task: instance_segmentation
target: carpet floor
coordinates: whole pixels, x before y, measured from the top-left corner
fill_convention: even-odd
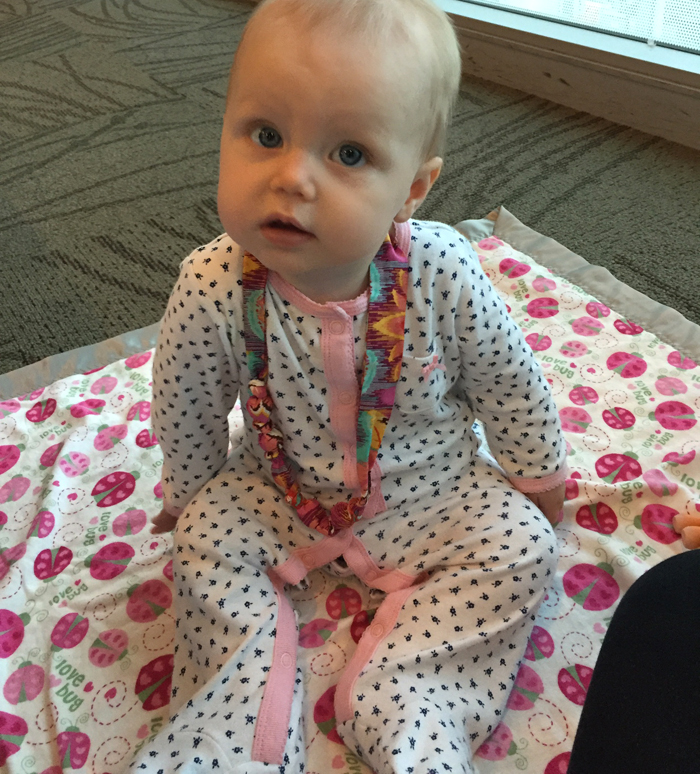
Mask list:
[[[216,209],[218,143],[229,64],[252,6],[226,0],[8,0],[0,10],[0,374],[49,356],[154,323],[160,318],[181,261],[193,248],[222,232]],[[516,91],[471,78],[465,81],[451,132],[445,170],[417,216],[451,223],[482,216],[501,203],[528,226],[553,238],[594,263],[608,268],[617,278],[700,324],[700,153]]]

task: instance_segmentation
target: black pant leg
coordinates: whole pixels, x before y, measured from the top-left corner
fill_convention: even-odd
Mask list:
[[[691,551],[665,560],[636,581],[621,601],[604,640],[589,689],[574,744],[567,774],[700,774],[700,551]]]

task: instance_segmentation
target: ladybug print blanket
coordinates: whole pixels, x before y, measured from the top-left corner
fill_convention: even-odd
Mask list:
[[[149,520],[160,510],[162,454],[150,427],[151,349],[85,371],[0,398],[0,768],[10,774],[60,774],[68,771],[117,774],[167,720],[173,658],[171,537],[150,535]],[[562,273],[556,273],[507,240],[509,234],[529,231],[504,211],[465,229],[486,271],[541,361],[554,392],[569,447],[570,475],[563,521],[558,527],[560,565],[530,638],[504,720],[476,753],[475,764],[481,774],[521,772],[564,774],[599,647],[617,603],[635,579],[656,563],[684,549],[673,527],[674,515],[700,513],[700,369],[690,353],[625,309],[617,310],[615,297],[593,296]],[[339,579],[315,570],[303,587],[289,590],[299,617],[299,655],[305,671],[308,771],[316,773],[369,774],[336,734],[332,697],[341,674],[379,602],[353,577]],[[239,409],[230,420],[240,422]]]

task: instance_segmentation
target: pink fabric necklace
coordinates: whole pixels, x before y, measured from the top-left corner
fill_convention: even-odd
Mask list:
[[[370,281],[366,343],[357,426],[357,464],[359,481],[364,483],[361,493],[326,510],[316,499],[305,497],[301,491],[294,470],[294,464],[284,452],[282,434],[272,423],[273,401],[268,389],[268,355],[266,335],[265,294],[269,271],[251,253],[244,253],[243,266],[244,335],[250,379],[246,407],[259,434],[259,443],[271,465],[272,476],[285,498],[306,525],[327,536],[350,527],[361,518],[371,492],[371,473],[394,403],[396,384],[400,374],[403,353],[408,265],[406,257],[387,236],[370,266]]]

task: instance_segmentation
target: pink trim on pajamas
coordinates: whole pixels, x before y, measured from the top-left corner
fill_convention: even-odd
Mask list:
[[[356,298],[348,301],[319,304],[306,296],[276,273],[271,273],[270,280],[274,288],[284,297],[306,314],[311,314],[321,320],[322,329],[321,346],[326,376],[330,388],[329,409],[332,427],[342,446],[344,483],[347,488],[358,495],[365,482],[360,482],[357,473],[357,452],[356,443],[359,390],[358,376],[355,370],[355,347],[353,329],[353,317],[368,311],[368,295],[367,291]]]
[[[354,299],[346,301],[330,302],[321,305],[309,298],[275,272],[270,272],[268,280],[279,294],[306,314],[310,314],[321,319],[333,319],[336,315],[336,310],[340,309],[350,316],[356,316],[366,311],[368,307],[368,295],[366,290]]]
[[[329,412],[332,426],[342,446],[343,460],[343,474],[346,487],[358,495],[365,482],[360,482],[357,469],[357,421],[359,397],[359,386],[355,366],[355,350],[352,318],[338,308],[336,318],[329,321],[323,319],[321,343],[325,370],[330,389],[329,400]]]
[[[411,233],[411,228],[409,222],[393,223],[395,241],[399,249],[406,255],[408,255],[410,249]]]
[[[282,764],[284,759],[284,750],[287,739],[287,730],[290,718],[296,673],[296,655],[298,640],[295,615],[291,604],[284,591],[284,583],[272,572],[268,572],[276,592],[278,607],[278,613],[272,661],[255,728],[255,733],[251,754],[252,760],[270,763]]]
[[[296,585],[305,577],[309,570],[322,566],[338,558],[351,543],[353,537],[352,530],[341,530],[332,536],[326,536],[319,542],[303,548],[298,549],[280,566],[271,570],[280,580],[291,585]]]
[[[339,694],[341,686],[346,686],[343,702],[349,706],[351,690],[358,676],[386,634],[392,630],[405,599],[428,576],[424,573],[415,577],[399,570],[382,569],[372,560],[363,544],[350,528],[323,538],[320,542],[295,550],[292,556],[279,567],[271,568],[268,573],[277,594],[278,614],[272,661],[256,726],[251,760],[272,763],[282,763],[293,698],[298,640],[296,621],[292,607],[284,591],[284,583],[297,584],[313,569],[325,565],[343,555],[355,575],[369,586],[390,592],[379,608],[373,624],[369,627],[370,635],[365,632],[339,684]]]
[[[568,467],[565,460],[561,468],[555,473],[549,476],[536,479],[519,478],[517,477],[509,478],[510,483],[519,491],[525,494],[532,493],[539,493],[551,490],[564,483],[569,473]]]
[[[364,631],[356,649],[349,663],[343,672],[337,687],[334,701],[336,718],[338,724],[353,718],[352,697],[354,686],[360,674],[386,636],[393,630],[401,610],[406,600],[415,590],[416,584],[388,594],[378,609],[370,626]]]
[[[353,535],[351,544],[344,554],[346,562],[357,578],[370,587],[377,588],[388,593],[414,586],[420,584],[427,577],[425,573],[416,576],[408,574],[396,569],[392,570],[380,568],[371,558],[365,547],[357,536]]]

